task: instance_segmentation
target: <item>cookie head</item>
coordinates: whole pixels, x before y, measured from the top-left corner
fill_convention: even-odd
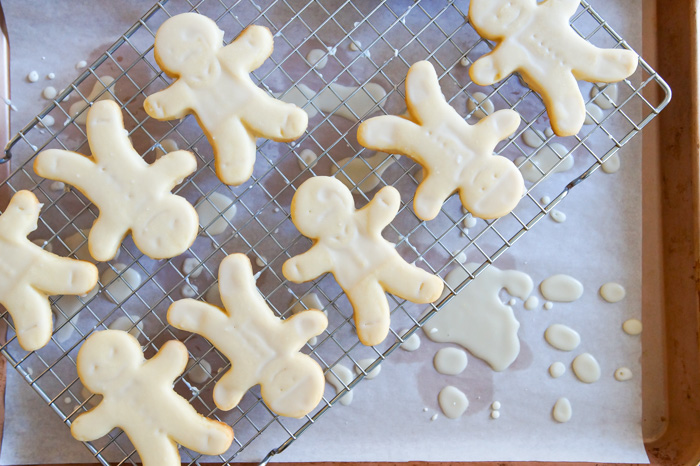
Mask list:
[[[198,231],[198,218],[195,210],[185,199],[177,196],[166,196],[142,210],[135,220],[132,229],[132,234],[134,241],[140,250],[153,259],[159,259],[177,256],[185,251],[193,243]]]
[[[471,2],[469,12],[469,19],[475,27],[479,28],[480,32],[487,34],[487,38],[496,37],[502,37],[516,29],[529,17],[531,12],[537,7],[537,0],[475,0]]]
[[[94,333],[85,341],[78,353],[77,362],[78,371],[81,381],[86,388],[93,393],[104,394],[112,389],[117,389],[122,381],[128,380],[144,360],[140,345],[136,339],[126,332],[118,330],[107,330]]]
[[[317,176],[307,180],[299,187],[293,198],[291,213],[294,224],[301,233],[310,238],[319,238],[337,234],[337,230],[345,230],[347,222],[354,212],[354,202],[350,191],[336,178]]]
[[[264,401],[273,412],[287,417],[300,418],[312,411],[320,402],[325,384],[323,373],[319,365],[308,356],[300,353],[295,353],[287,357],[276,359],[265,367],[261,384],[261,394]]]
[[[202,69],[208,69],[218,49],[222,47],[224,33],[219,29],[214,21],[205,16],[194,13],[184,13],[170,18],[161,25],[157,32],[155,40],[155,51],[158,63],[165,71],[179,75],[186,76],[193,73],[200,74]]]

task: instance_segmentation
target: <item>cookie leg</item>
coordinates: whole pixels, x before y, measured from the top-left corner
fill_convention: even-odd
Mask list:
[[[619,49],[600,49],[590,46],[592,49],[591,54],[590,67],[586,67],[579,72],[576,69],[574,72],[577,76],[581,75],[581,79],[585,79],[589,81],[603,82],[608,83],[617,82],[627,78],[635,71],[638,64],[638,55],[632,51]]]
[[[294,140],[302,136],[308,124],[308,116],[306,112],[295,105],[277,100],[265,95],[264,98],[256,99],[254,107],[253,104],[247,109],[243,118],[245,125],[258,135],[273,140],[281,142],[286,142]]]
[[[545,85],[541,93],[551,121],[552,128],[558,136],[571,136],[577,134],[583,125],[585,118],[585,104],[576,80],[572,74],[568,73],[557,77],[549,77],[544,80]]]
[[[52,254],[45,254],[42,258],[32,284],[37,289],[42,290],[52,295],[82,295],[88,292],[94,288],[97,282],[98,274],[96,267],[92,264],[87,262],[56,256]]]
[[[249,388],[258,383],[258,381],[234,367],[235,368],[226,372],[216,384],[213,391],[213,398],[217,407],[222,410],[227,411],[236,407]],[[232,361],[232,365],[236,365],[236,361]]]
[[[127,430],[127,435],[133,444],[139,455],[143,466],[173,466],[180,465],[181,459],[178,450],[177,445],[164,434],[155,434],[149,435],[141,432],[137,435],[130,436]]]
[[[49,342],[52,332],[52,317],[48,299],[28,285],[24,285],[16,288],[3,304],[11,315],[17,339],[21,347],[28,351],[33,351],[43,347]]]
[[[200,415],[192,408],[188,406],[188,413],[183,410],[178,423],[173,423],[170,427],[170,435],[175,441],[185,447],[203,454],[210,455],[216,455],[223,454],[230,446],[233,439],[233,431],[228,425],[208,419]]]
[[[215,158],[216,173],[221,181],[230,185],[240,185],[249,179],[253,173],[256,151],[256,139],[238,119],[229,119],[209,134],[209,140],[213,147]]]
[[[108,215],[101,213],[99,217],[94,222],[88,236],[88,246],[91,256],[99,261],[107,261],[112,259],[116,254],[127,232],[122,224]]]
[[[438,176],[429,173],[427,177],[421,182],[417,189],[414,199],[414,210],[417,216],[426,221],[434,219],[439,213],[444,202],[455,192],[457,187],[450,181]]]
[[[385,292],[381,285],[375,279],[368,279],[355,286],[352,291],[347,293],[350,301],[353,307],[354,317],[357,333],[361,342],[367,346],[373,346],[382,342],[386,337],[389,331],[390,323],[390,311]]]
[[[401,260],[392,262],[391,267],[384,270],[381,275],[380,280],[386,291],[397,296],[415,303],[429,303],[438,299],[442,292],[444,284],[441,278],[415,266],[409,264]]]

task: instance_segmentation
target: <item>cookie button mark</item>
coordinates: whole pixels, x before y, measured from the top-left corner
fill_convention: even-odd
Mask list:
[[[60,257],[43,249],[27,239],[27,235],[36,229],[41,205],[35,195],[28,191],[22,190],[13,195],[8,206],[0,217],[0,301],[13,319],[13,326],[20,346],[27,351],[38,350],[47,344],[51,337],[53,322],[50,304],[48,299],[48,295],[81,295],[90,291],[97,282],[97,270],[94,265],[81,261]]]
[[[475,0],[469,4],[469,21],[483,38],[499,42],[495,49],[477,60],[470,68],[470,76],[475,83],[482,86],[492,85],[514,72],[519,72],[527,84],[542,96],[555,133],[561,136],[577,135],[585,120],[585,104],[576,80],[611,83],[625,79],[635,72],[638,62],[638,56],[630,50],[597,48],[578,35],[570,25],[569,18],[574,15],[580,3],[575,0],[536,2],[532,0],[521,0],[509,2],[505,0]]]
[[[299,418],[311,412],[322,398],[324,382],[322,370],[312,358],[299,352],[309,339],[322,333],[329,323],[322,312],[315,310],[302,311],[283,321],[276,317],[256,287],[250,261],[244,254],[233,254],[223,260],[219,269],[219,288],[223,309],[198,301],[186,299],[175,302],[170,306],[167,316],[168,322],[177,328],[199,334],[208,340],[231,361],[231,368],[219,379],[214,388],[214,401],[220,409],[229,410],[234,408],[248,389],[260,383],[263,400],[271,410],[281,415]]]
[[[95,103],[88,112],[87,129],[88,140],[93,156],[87,156],[63,150],[51,149],[42,151],[35,160],[34,169],[41,176],[73,185],[99,208],[100,213],[89,234],[88,245],[91,254],[96,260],[105,261],[114,258],[123,238],[131,231],[136,246],[149,257],[156,259],[170,258],[181,254],[193,243],[198,231],[197,213],[185,199],[170,192],[178,182],[195,171],[197,163],[193,154],[185,151],[177,151],[166,154],[150,165],[135,151],[124,130],[122,117],[118,104],[105,99]]]
[[[506,158],[494,154],[496,145],[514,133],[520,124],[520,116],[513,110],[501,110],[485,117],[474,125],[469,125],[446,101],[440,89],[437,75],[430,62],[417,62],[410,68],[406,81],[407,103],[410,119],[393,116],[383,116],[372,118],[362,123],[358,130],[358,140],[364,147],[407,156],[424,167],[425,177],[418,187],[414,200],[414,209],[417,216],[423,220],[431,220],[438,215],[443,204],[453,193],[458,192],[464,207],[477,217],[488,219],[501,217],[514,209],[525,191],[524,181],[515,165]]]
[[[394,187],[383,187],[363,209],[355,210],[351,192],[343,183],[333,177],[312,177],[301,185],[293,197],[291,209],[292,221],[300,232],[315,241],[310,250],[286,261],[283,266],[283,274],[288,280],[298,283],[312,280],[327,272],[333,273],[337,282],[347,294],[354,310],[354,318],[359,338],[363,344],[371,346],[381,343],[388,335],[390,320],[389,307],[385,291],[417,303],[427,303],[436,300],[442,292],[443,283],[440,278],[409,264],[400,257],[393,244],[383,238],[381,232],[396,215],[400,206],[400,195]]]
[[[203,454],[216,455],[224,453],[233,442],[233,431],[229,426],[203,417],[183,398],[173,391],[174,380],[185,371],[188,356],[186,347],[179,341],[167,341],[153,358],[145,360],[137,339],[121,330],[108,330],[93,333],[79,350],[77,362],[78,374],[82,383],[90,392],[102,395],[102,400],[91,410],[78,416],[71,425],[71,434],[78,440],[91,441],[106,435],[115,427],[121,427],[133,443],[143,463],[176,466],[181,463],[176,443]]]
[[[223,33],[213,20],[195,13],[185,13],[174,16],[163,23],[156,33],[155,44],[155,57],[158,64],[175,82],[167,88],[148,97],[144,103],[145,110],[151,117],[162,120],[178,119],[188,114],[195,114],[213,148],[217,175],[225,184],[238,185],[244,183],[252,174],[255,161],[256,138],[262,137],[281,142],[289,142],[301,136],[308,125],[308,115],[296,106],[275,99],[254,84],[248,75],[262,64],[273,52],[273,36],[267,28],[253,25],[247,28],[230,44],[223,46]]]

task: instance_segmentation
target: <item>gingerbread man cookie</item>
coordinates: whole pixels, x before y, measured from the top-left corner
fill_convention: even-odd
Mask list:
[[[222,46],[224,32],[219,29],[213,20],[195,13],[184,13],[170,18],[161,25],[155,37],[155,58],[162,70],[176,81],[171,86],[148,97],[144,103],[145,110],[151,117],[161,120],[179,119],[190,113],[194,114],[213,148],[217,175],[225,184],[240,185],[252,176],[256,151],[256,138],[262,137],[281,142],[290,142],[300,137],[307,127],[308,119],[306,112],[294,105],[276,100],[253,83],[249,74],[260,66],[273,52],[273,37],[268,28],[254,25],[247,28],[229,45]]]
[[[166,342],[154,357],[148,360],[144,358],[141,347],[137,339],[128,333],[120,330],[105,330],[91,334],[80,349],[77,358],[77,369],[81,381],[88,391],[104,396],[97,406],[76,418],[71,425],[71,434],[79,441],[92,441],[106,435],[117,426],[124,431],[136,449],[144,466],[177,466],[181,464],[177,443],[202,454],[217,455],[225,453],[233,441],[233,431],[228,425],[208,419],[198,413],[187,401],[173,390],[175,379],[184,372],[188,359],[188,353],[184,344],[174,340]]]
[[[48,299],[48,295],[82,295],[94,289],[99,276],[96,268],[92,263],[57,256],[43,249],[27,239],[27,235],[36,229],[41,205],[33,193],[24,190],[16,193],[0,217],[0,301],[12,318],[17,339],[21,347],[28,351],[38,350],[47,344],[51,337],[53,325],[51,307]]]
[[[589,43],[570,27],[569,18],[574,15],[580,4],[579,0],[548,0],[540,2],[536,0],[472,0],[469,9],[470,22],[481,36],[499,43],[493,51],[478,59],[470,68],[470,76],[475,83],[482,86],[491,85],[506,78],[510,74],[517,71],[528,85],[542,97],[548,112],[554,132],[560,136],[569,136],[577,134],[583,126],[586,114],[585,104],[576,80],[609,83],[620,81],[630,76],[637,69],[638,57],[633,51],[617,49],[601,49]]]
[[[371,347],[382,342],[388,334],[390,325],[390,309],[384,290],[415,303],[430,303],[439,298],[443,289],[443,282],[440,278],[404,261],[397,252],[394,245],[381,236],[381,232],[396,215],[400,206],[400,196],[396,189],[388,186],[381,189],[365,207],[356,211],[351,192],[338,179],[319,176],[308,179],[299,187],[292,200],[291,209],[292,221],[302,234],[312,239],[315,244],[306,252],[287,260],[283,266],[283,274],[289,280],[296,283],[310,281],[327,272],[331,272],[348,297],[353,307],[357,333],[362,343]]]
[[[312,411],[321,400],[325,384],[322,368],[312,359],[299,351],[311,337],[317,336],[327,327],[328,321],[325,315],[317,310],[303,311],[285,320],[276,317],[257,289],[249,259],[244,254],[232,254],[222,261],[219,270],[219,289],[224,309],[193,299],[180,300],[171,305],[167,315],[168,322],[174,327],[201,335],[208,340],[230,360],[232,366],[214,386],[213,396],[216,406],[223,410],[233,409],[239,402],[247,390],[260,383],[262,397],[267,406],[276,413],[288,417],[300,418]]]
[[[504,216],[515,208],[526,189],[521,173],[513,163],[504,157],[493,154],[496,145],[516,131],[520,123],[520,116],[513,110],[501,110],[487,116],[474,125],[469,125],[446,101],[441,92],[435,70],[429,62],[420,61],[410,67],[406,80],[406,100],[410,119],[394,116],[379,116],[363,122],[358,129],[358,140],[363,146],[385,152],[406,155],[424,167],[424,178],[418,187],[414,200],[414,209],[417,216],[426,221],[435,218],[440,211],[445,200],[458,190],[462,204],[473,216],[488,219]]]
[[[88,114],[87,125],[88,142],[93,153],[91,157],[68,151],[55,149],[44,150],[37,157],[34,164],[35,172],[43,177],[72,184],[98,207],[100,212],[89,233],[88,246],[91,255],[98,261],[106,261],[114,258],[124,237],[131,231],[136,246],[149,257],[159,259],[174,257],[184,252],[194,241],[198,232],[198,219],[196,211],[186,199],[171,193],[171,189],[196,170],[196,157],[187,151],[171,152],[149,165],[134,149],[125,132],[119,106],[114,102],[106,100],[94,103]]]

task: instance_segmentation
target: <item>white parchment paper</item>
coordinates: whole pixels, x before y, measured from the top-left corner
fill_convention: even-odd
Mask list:
[[[520,301],[513,307],[520,324],[521,354],[508,370],[496,374],[485,363],[470,355],[468,368],[458,376],[441,376],[431,364],[436,350],[447,345],[431,343],[420,331],[421,347],[413,353],[399,351],[383,364],[379,377],[362,383],[354,391],[354,401],[348,406],[336,406],[276,460],[283,461],[405,461],[410,460],[477,461],[536,460],[647,463],[641,432],[641,339],[623,334],[620,324],[630,317],[641,317],[641,138],[635,138],[622,151],[622,169],[614,175],[598,173],[573,191],[557,208],[567,214],[567,221],[559,225],[546,217],[495,264],[502,269],[515,269],[530,274],[537,285],[553,273],[567,273],[584,283],[584,297],[571,304],[555,304],[552,310],[537,309],[527,312]],[[43,2],[14,0],[3,3],[10,33],[12,57],[12,99],[18,110],[12,113],[13,131],[18,130],[46,104],[39,94],[47,84],[62,89],[80,73],[73,66],[81,60],[92,61],[151,6],[148,2],[132,0],[117,3],[106,0],[52,5]],[[68,430],[32,389],[10,369],[6,393],[6,414],[0,464],[95,462],[85,447],[71,438]],[[641,49],[641,12],[636,0],[594,1],[593,4],[635,49]],[[437,393],[446,385],[454,385],[466,393],[471,403],[464,417],[454,421],[438,414]],[[581,333],[582,345],[573,353],[562,353],[545,344],[543,332],[552,323],[567,324]],[[589,386],[576,380],[570,368],[572,358],[582,352],[590,352],[601,362],[602,378]],[[272,429],[250,445],[238,458],[242,461],[258,461],[287,436]],[[628,295],[621,303],[607,304],[598,295],[598,288],[609,280],[624,284]],[[563,395],[572,401],[573,420],[559,425],[550,418],[554,402]],[[546,370],[556,360],[567,365],[567,373],[555,381]],[[621,384],[612,375],[619,366],[631,367],[634,378]],[[489,418],[491,402],[501,402],[501,416],[497,421]],[[40,83],[29,84],[24,78],[30,70],[39,71]],[[50,71],[56,74],[55,80],[44,79]]]

